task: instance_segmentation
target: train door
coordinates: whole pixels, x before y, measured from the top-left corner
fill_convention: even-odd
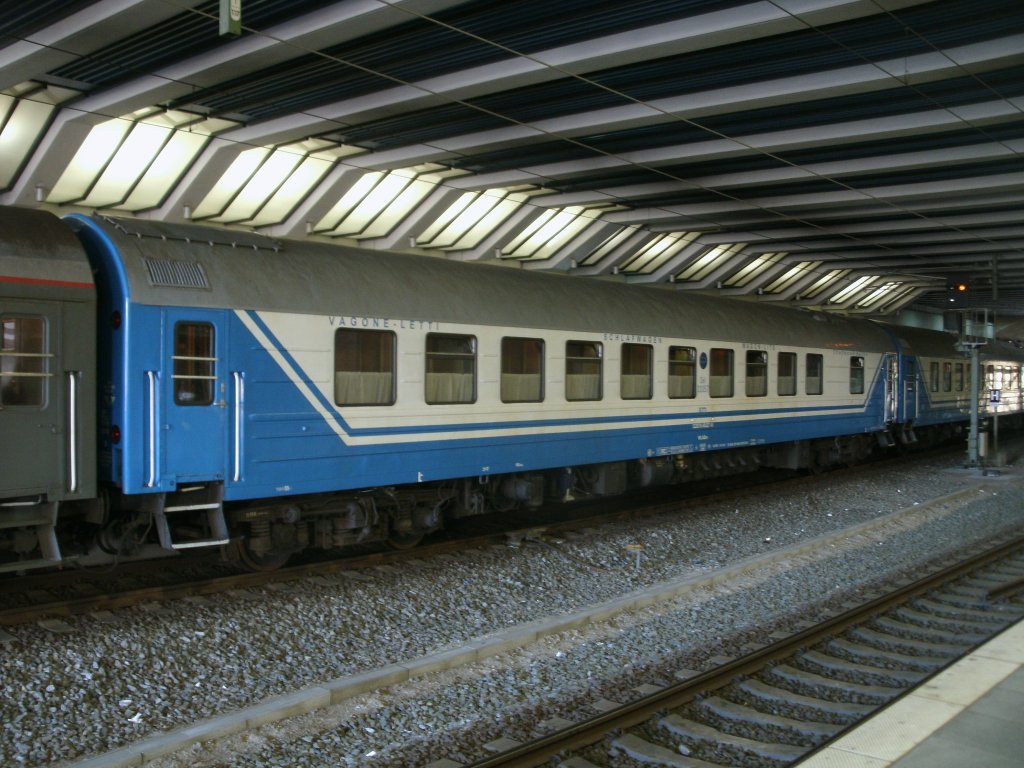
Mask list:
[[[917,371],[916,358],[904,356],[905,366],[904,372],[903,395],[903,421],[910,422],[916,419],[918,415],[918,400]]]
[[[68,429],[64,387],[60,374],[59,347],[61,310],[58,302],[14,300],[0,297],[0,433],[0,496],[58,495],[71,480],[66,477],[65,442]]]
[[[898,390],[899,358],[897,355],[887,354],[885,386],[885,422],[888,424],[897,421],[899,403]]]
[[[225,472],[229,389],[226,385],[226,313],[219,311],[184,309],[167,309],[165,327],[168,337],[165,352],[164,370],[171,372],[170,386],[162,387],[166,429],[162,438],[166,473],[179,482],[224,480]]]

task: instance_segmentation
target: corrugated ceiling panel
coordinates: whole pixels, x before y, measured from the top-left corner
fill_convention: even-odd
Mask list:
[[[209,0],[132,36],[121,39],[52,72],[57,76],[95,85],[105,85],[155,70],[173,61],[180,60],[182,49],[193,55],[209,50],[223,43],[216,20],[219,13],[219,0]],[[331,4],[334,0],[245,0],[243,26],[261,29]]]
[[[87,0],[39,0],[30,3],[23,0],[4,0],[0,5],[0,49],[18,41],[31,37],[33,33],[94,3]]]

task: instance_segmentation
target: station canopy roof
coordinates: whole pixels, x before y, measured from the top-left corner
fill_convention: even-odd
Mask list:
[[[1024,4],[1019,0],[308,0],[36,0],[4,0],[0,19],[0,203],[207,223],[283,237],[306,237],[642,283],[868,315],[888,315],[907,308],[935,311],[980,307],[1010,318],[1024,315]]]

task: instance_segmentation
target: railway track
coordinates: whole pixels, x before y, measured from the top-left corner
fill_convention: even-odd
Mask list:
[[[802,627],[775,642],[604,713],[523,744],[513,745],[498,754],[471,764],[470,768],[519,768],[548,764],[571,768],[593,768],[659,765],[681,768],[780,768],[795,764],[1023,617],[1022,582],[1024,575],[1024,537],[1015,537],[938,572],[908,583],[811,626]]]
[[[631,680],[621,681],[622,669],[646,670],[648,681],[665,685],[681,665],[703,670],[716,661],[709,653],[739,654],[747,642],[764,642],[776,609],[794,617],[822,591],[804,585],[819,578],[830,597],[861,595],[882,573],[902,574],[935,544],[944,552],[964,520],[978,541],[996,535],[1021,515],[1019,481],[1012,471],[994,482],[928,462],[916,470],[814,478],[794,494],[778,493],[734,505],[732,498],[679,515],[621,519],[618,523],[553,539],[526,540],[521,548],[494,546],[364,572],[298,580],[209,599],[166,601],[114,613],[66,620],[69,635],[55,639],[35,625],[15,628],[0,641],[19,666],[10,680],[22,690],[59,690],[61,709],[41,708],[35,698],[7,697],[5,720],[67,734],[39,746],[20,731],[7,728],[1,750],[37,765],[101,754],[112,765],[136,765],[166,754],[165,767],[187,766],[197,753],[248,754],[249,764],[348,765],[352,756],[373,754],[373,764],[424,765],[447,754],[465,765],[502,734],[526,741],[537,724],[577,707],[583,712],[607,699],[629,701]],[[695,591],[697,611],[674,605],[679,597]],[[642,562],[627,551],[631,541],[644,546]],[[662,603],[666,609],[646,617],[646,607]],[[434,584],[459,585],[435,595]],[[912,552],[900,544],[905,535],[914,540]],[[724,527],[732,532],[727,544],[717,535]],[[139,689],[125,696],[123,679]],[[87,698],[95,707],[67,705]],[[467,696],[480,707],[466,709]]]

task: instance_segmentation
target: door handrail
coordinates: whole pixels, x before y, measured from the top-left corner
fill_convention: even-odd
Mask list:
[[[144,372],[147,379],[148,407],[147,411],[149,431],[148,440],[148,470],[146,487],[151,488],[156,485],[157,463],[156,457],[157,453],[157,407],[158,385],[158,375],[156,371],[149,370]]]
[[[245,381],[243,373],[235,370],[232,374],[234,380],[235,392],[233,446],[234,450],[233,463],[234,469],[232,478],[234,482],[240,482],[242,475],[242,453],[245,397]]]
[[[65,371],[68,378],[68,422],[69,426],[68,433],[68,493],[77,493],[79,484],[78,471],[78,439],[77,430],[79,399],[79,381],[80,371]]]

